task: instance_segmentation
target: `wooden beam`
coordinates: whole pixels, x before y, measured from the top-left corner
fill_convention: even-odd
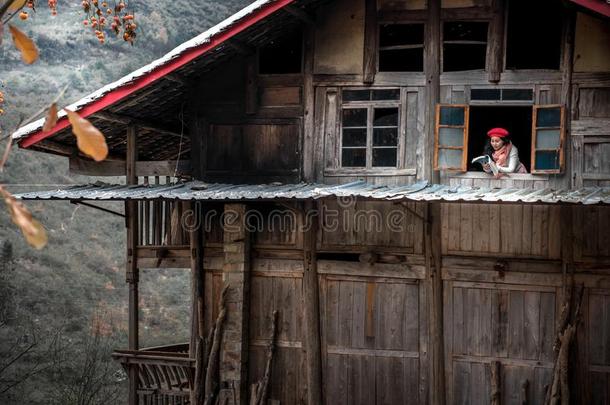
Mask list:
[[[572,7],[564,9],[563,34],[562,67],[562,85],[561,90],[560,103],[565,106],[566,114],[563,114],[564,120],[563,124],[565,128],[564,157],[564,162],[570,162],[574,149],[572,146],[571,121],[572,93],[573,66],[575,35],[576,13]],[[576,177],[573,169],[567,173],[570,177],[566,179],[567,183],[562,184],[563,187],[574,187],[576,182]],[[575,169],[580,171],[580,168]]]
[[[248,57],[246,63],[246,89],[245,110],[246,114],[250,115],[258,113],[259,99],[258,68],[256,55],[251,55],[253,56]]]
[[[492,0],[493,17],[490,23],[487,59],[488,81],[493,83],[497,83],[500,81],[503,68],[504,54],[504,24],[505,2],[502,0]]]
[[[305,181],[313,182],[322,180],[315,178],[315,160],[317,156],[315,153],[315,145],[316,141],[314,116],[315,102],[315,88],[313,82],[313,69],[315,38],[315,27],[309,26],[304,29],[304,60],[303,83],[303,103],[304,109],[303,138],[303,177]]]
[[[377,35],[378,31],[377,14],[377,0],[365,0],[365,28],[363,72],[363,80],[365,84],[372,84],[374,81],[377,68]]]
[[[425,124],[427,141],[424,156],[424,162],[428,163],[424,165],[423,178],[434,183],[439,183],[440,179],[440,175],[438,171],[433,171],[433,159],[435,124],[435,118],[436,105],[440,99],[440,54],[441,38],[440,33],[441,29],[441,0],[428,0],[428,17],[426,27],[425,61],[424,59],[426,82],[427,107]]]
[[[195,221],[192,228],[189,232],[190,238],[191,258],[190,265],[191,271],[192,303],[191,314],[192,318],[191,325],[191,336],[189,350],[190,357],[195,359],[195,376],[194,389],[191,394],[191,403],[195,405],[202,405],[204,397],[203,387],[205,382],[204,358],[204,281],[203,254],[203,248],[204,244],[202,227],[197,225],[198,221],[201,217],[201,205],[194,202],[189,202],[189,208],[193,213],[193,218]]]
[[[429,303],[430,353],[430,402],[434,405],[440,405],[445,404],[445,380],[444,357],[443,310],[442,252],[441,247],[441,223],[442,219],[440,202],[434,202],[426,204],[427,214],[427,219],[425,223],[425,252],[427,280]]]
[[[144,130],[155,132],[175,137],[181,138],[182,136],[180,133],[171,128],[166,127],[165,125],[144,120],[122,114],[113,113],[105,111],[101,111],[92,115],[93,118],[99,119],[124,125],[135,125]]]
[[[137,247],[137,234],[138,226],[137,205],[137,201],[126,201],[125,207],[127,230],[126,243],[127,241],[127,257],[126,280],[129,285],[128,316],[128,346],[129,350],[139,350],[139,323],[138,306],[139,300],[138,287],[139,275],[136,251]],[[131,125],[127,130],[127,158],[125,166],[126,184],[137,184],[137,180],[135,163],[137,160],[137,128]],[[128,405],[136,405],[139,403],[137,391],[138,385],[138,370],[133,366],[129,368],[129,386]]]
[[[76,156],[69,157],[69,170],[70,174],[86,175],[93,176],[121,176],[125,175],[126,161],[117,160],[97,162]],[[137,177],[144,176],[167,176],[178,177],[191,175],[192,170],[190,160],[165,160],[163,161],[137,161],[135,165],[135,174]]]
[[[288,5],[283,8],[284,12],[285,11],[298,19],[304,23],[310,25],[315,25],[315,15],[311,14],[299,7],[292,5]]]
[[[303,282],[305,333],[304,337],[306,353],[307,405],[316,405],[322,403],[322,373],[319,308],[319,288],[317,266],[316,249],[318,229],[318,216],[309,218],[307,213],[312,214],[316,206],[312,201],[305,201],[302,211],[303,243],[304,267]]]
[[[181,85],[186,87],[190,87],[191,83],[187,80],[186,80],[177,74],[171,74],[171,73],[164,76],[162,77],[167,80]]]
[[[231,388],[234,400],[228,403],[235,405],[243,405],[247,404],[248,382],[248,353],[249,349],[248,328],[250,313],[250,233],[246,225],[247,206],[243,204],[225,204],[224,213],[224,229],[223,250],[224,254],[223,275],[224,286],[228,288],[227,301],[228,312],[222,338],[221,349],[224,361],[220,364],[220,382]]]
[[[58,154],[65,156],[70,156],[74,154],[77,150],[76,146],[67,145],[47,139],[35,143],[35,147]]]
[[[255,48],[237,39],[233,38],[231,38],[225,42],[226,44],[235,50],[240,54],[246,56],[246,55],[250,55],[256,52]]]

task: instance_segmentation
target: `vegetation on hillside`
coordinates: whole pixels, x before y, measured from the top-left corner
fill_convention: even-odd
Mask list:
[[[127,292],[125,282],[124,219],[63,202],[29,202],[28,207],[47,230],[49,239],[46,249],[35,251],[28,247],[7,214],[0,215],[0,404],[92,404],[112,403],[124,393],[125,377],[117,364],[110,359],[110,350],[126,346],[126,314]],[[39,49],[39,61],[26,67],[7,37],[0,47],[0,58],[3,67],[0,82],[5,101],[1,107],[6,113],[0,116],[0,136],[12,130],[19,121],[47,105],[67,85],[67,90],[58,104],[65,105],[153,60],[248,4],[247,0],[204,1],[195,6],[182,0],[138,3],[133,6],[137,20],[138,34],[133,46],[122,40],[107,39],[103,45],[84,25],[82,5],[77,1],[61,1],[56,5],[58,15],[54,17],[46,6],[30,12],[26,21],[13,19],[12,23],[34,40]],[[187,271],[175,270],[142,271],[141,278],[141,344],[145,346],[180,342],[188,340],[189,292],[189,276]],[[67,160],[43,154],[14,149],[0,177],[0,184],[7,184],[12,193],[36,187],[88,182],[90,178],[67,175]],[[109,207],[121,212],[121,204],[116,203]]]

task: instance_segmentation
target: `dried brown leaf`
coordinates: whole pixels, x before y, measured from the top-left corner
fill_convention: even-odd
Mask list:
[[[78,148],[84,153],[92,158],[96,161],[102,161],[108,156],[108,148],[103,134],[87,120],[81,117],[76,113],[70,110],[64,109],[67,113],[69,121],[72,126],[72,130],[77,139]]]
[[[13,25],[9,23],[9,29],[11,33],[15,46],[21,53],[23,61],[27,64],[31,64],[37,60],[38,56],[38,51],[33,41],[26,35],[18,29]]]
[[[56,124],[58,120],[58,112],[56,103],[53,103],[49,108],[46,116],[45,121],[43,128],[43,132],[47,132],[51,131]]]
[[[10,5],[8,9],[11,12],[15,12],[20,10],[25,5],[27,0],[14,0]]]
[[[12,220],[21,230],[27,242],[33,247],[37,249],[41,249],[46,245],[48,240],[46,232],[42,224],[32,217],[32,215],[25,205],[17,200],[8,192],[2,188],[0,188],[0,193],[3,196]]]

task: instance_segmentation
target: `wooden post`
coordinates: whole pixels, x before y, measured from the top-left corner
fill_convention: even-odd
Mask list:
[[[565,106],[564,123],[565,130],[564,151],[564,162],[570,162],[572,151],[571,123],[572,89],[573,64],[575,35],[576,13],[571,7],[565,9],[563,27],[562,73],[561,104]],[[575,170],[579,171],[580,167],[576,168],[572,168],[568,173],[570,177],[566,183],[555,185],[563,187],[573,187],[576,180]]]
[[[377,35],[378,31],[377,16],[377,0],[365,0],[365,27],[364,52],[363,75],[363,80],[365,84],[372,84],[375,79],[377,64]]]
[[[195,377],[193,389],[191,393],[191,404],[195,405],[199,405],[203,404],[203,386],[205,377],[205,373],[203,361],[204,347],[204,327],[203,323],[204,287],[203,252],[203,232],[201,224],[202,213],[200,210],[200,205],[195,202],[190,202],[189,207],[193,214],[193,228],[189,229],[191,254],[191,285],[192,289],[191,328],[191,336],[189,348],[189,354],[191,358],[195,358]]]
[[[303,134],[304,138],[303,145],[303,179],[308,182],[314,182],[320,180],[315,178],[315,160],[317,156],[315,152],[315,134],[314,111],[315,106],[314,101],[313,68],[314,52],[315,34],[315,30],[313,26],[309,25],[305,29],[304,42],[304,56],[303,93],[304,109]]]
[[[305,201],[302,212],[303,239],[304,269],[303,283],[305,332],[304,340],[305,342],[306,356],[307,398],[307,405],[314,405],[322,404],[321,346],[320,339],[319,300],[319,287],[317,271],[316,246],[319,217],[311,217],[307,224],[307,214],[313,212],[315,206],[312,201]]]
[[[125,203],[127,234],[126,238],[127,246],[127,257],[126,280],[129,285],[128,314],[128,346],[129,350],[139,350],[139,311],[138,304],[139,300],[138,288],[139,274],[136,257],[137,237],[138,224],[137,205],[136,201],[131,200]],[[136,168],[135,170],[137,158],[137,128],[133,126],[129,126],[127,132],[127,141],[126,164],[125,171],[127,184],[137,184]],[[132,366],[129,369],[129,388],[128,405],[138,405],[137,385],[138,381],[138,370]]]
[[[427,216],[425,237],[426,265],[427,281],[430,300],[429,322],[430,334],[430,382],[431,404],[436,405],[445,404],[445,373],[444,369],[443,298],[441,243],[441,207],[439,202],[427,203]]]
[[[245,204],[225,204],[224,215],[224,239],[223,250],[224,254],[223,277],[223,283],[229,289],[226,301],[227,315],[223,332],[221,347],[220,376],[220,385],[227,388],[231,395],[225,397],[228,405],[245,405],[247,401],[247,370],[249,346],[248,342],[250,271],[250,235],[246,227],[246,220],[247,208]],[[221,391],[221,404],[223,399]]]
[[[427,104],[426,119],[425,123],[427,140],[424,155],[424,161],[428,163],[424,165],[423,178],[434,183],[440,183],[440,176],[439,172],[433,170],[433,158],[436,111],[436,106],[440,99],[440,53],[441,39],[440,35],[441,13],[441,0],[428,0],[428,15],[426,27],[426,37],[424,66],[426,78],[426,92]]]
[[[505,1],[501,0],[492,0],[491,9],[492,7],[493,16],[490,25],[490,34],[488,46],[487,60],[488,82],[497,83],[500,81],[503,68],[504,56],[504,25]]]

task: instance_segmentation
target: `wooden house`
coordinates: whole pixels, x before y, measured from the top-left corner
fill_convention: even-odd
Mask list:
[[[21,129],[15,136],[21,147],[68,157],[72,173],[125,177],[127,185],[95,185],[21,194],[22,199],[62,199],[76,201],[125,200],[129,297],[129,347],[114,354],[130,373],[129,404],[201,403],[206,387],[206,339],[219,316],[220,292],[227,286],[224,326],[219,336],[219,396],[223,404],[247,404],[251,385],[265,373],[274,310],[279,311],[269,398],[285,404],[542,404],[554,381],[559,348],[555,342],[565,323],[563,304],[571,296],[571,308],[581,307],[574,339],[566,350],[571,402],[582,404],[610,403],[610,75],[610,5],[601,0],[260,0],[147,66],[75,103],[72,107],[104,132],[110,149],[109,159],[98,164],[79,154],[65,117],[49,132],[42,132],[41,120]],[[190,343],[142,349],[138,341],[138,292],[139,268],[190,267],[193,298]],[[529,174],[512,174],[496,179],[469,163],[481,153],[487,128],[507,127]]]

